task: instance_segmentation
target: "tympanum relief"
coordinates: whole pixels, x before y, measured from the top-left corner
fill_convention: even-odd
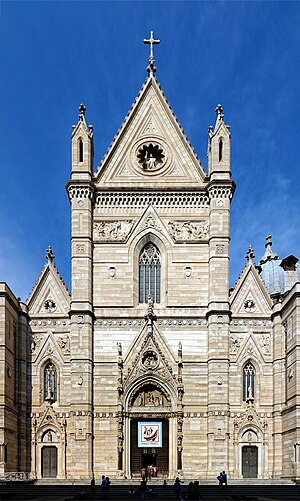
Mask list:
[[[139,392],[134,398],[132,403],[132,407],[144,407],[153,408],[170,406],[170,402],[160,390],[152,388],[154,389],[144,389]]]

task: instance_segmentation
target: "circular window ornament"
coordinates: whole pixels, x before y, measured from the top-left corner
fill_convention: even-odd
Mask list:
[[[56,305],[55,301],[51,299],[48,299],[44,301],[44,308],[47,312],[51,313],[51,312],[55,311],[56,307]]]
[[[154,171],[161,168],[165,162],[165,155],[163,147],[159,143],[153,142],[147,142],[142,145],[138,148],[137,155],[138,164],[146,171]]]
[[[247,312],[251,312],[255,311],[256,307],[256,305],[254,301],[251,299],[249,299],[245,301],[244,306],[244,310]]]

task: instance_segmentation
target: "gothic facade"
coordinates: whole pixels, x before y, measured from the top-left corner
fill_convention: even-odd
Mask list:
[[[179,471],[184,478],[212,479],[225,468],[231,478],[300,478],[300,272],[294,255],[281,260],[272,250],[271,236],[267,237],[265,254],[256,265],[252,248],[247,253],[245,266],[233,289],[229,290],[230,207],[235,188],[230,169],[230,128],[225,122],[221,106],[216,107],[216,124],[208,130],[208,171],[204,170],[168,103],[156,78],[154,65],[150,58],[147,79],[96,172],[93,167],[93,128],[85,123],[85,107],[81,104],[78,122],[72,128],[72,167],[67,189],[71,207],[72,225],[71,232],[72,294],[68,291],[54,263],[54,253],[48,248],[44,268],[26,304],[17,299],[6,284],[0,284],[1,387],[0,476],[32,476],[36,478],[86,479],[106,473],[112,478],[137,477],[144,465],[155,464],[161,477],[173,478]]]

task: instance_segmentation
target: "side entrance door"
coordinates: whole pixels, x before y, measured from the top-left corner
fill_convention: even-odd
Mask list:
[[[57,447],[55,446],[48,446],[42,448],[42,477],[45,478],[56,478],[57,476]]]
[[[257,478],[258,470],[258,448],[255,446],[243,446],[242,449],[242,474],[244,478]]]

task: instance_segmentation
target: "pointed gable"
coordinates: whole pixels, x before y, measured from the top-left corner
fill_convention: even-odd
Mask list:
[[[96,184],[98,188],[104,187],[125,187],[130,186],[140,187],[161,186],[173,188],[186,187],[204,187],[205,173],[199,161],[168,103],[155,77],[149,76],[107,153],[102,162],[96,175]]]
[[[241,315],[243,316],[253,314],[256,316],[264,316],[271,313],[272,305],[272,301],[264,284],[254,264],[250,260],[243,270],[241,275],[230,297],[231,307],[233,315]]]
[[[45,264],[41,274],[36,283],[27,301],[29,312],[31,317],[35,316],[41,316],[45,317],[50,316],[54,316],[67,315],[70,307],[70,295],[65,284],[52,260],[48,258],[48,262]]]

